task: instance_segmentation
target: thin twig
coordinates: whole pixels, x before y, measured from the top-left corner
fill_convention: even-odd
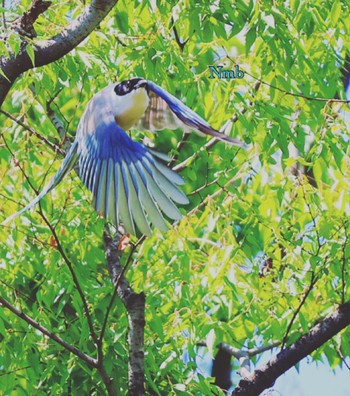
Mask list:
[[[173,25],[173,30],[176,42],[178,45],[181,51],[183,52],[185,46],[189,40],[189,36],[185,41],[181,42],[181,41],[176,28],[175,22],[173,16],[171,19],[172,27]]]
[[[345,269],[347,262],[346,252],[346,248],[348,243],[348,236],[345,229],[345,241],[342,248],[342,266],[341,271],[342,275],[341,278],[342,284],[341,299],[341,303],[344,304],[345,302],[345,290],[346,286],[345,279]]]
[[[37,303],[37,300],[29,296],[22,291],[14,287],[2,280],[0,280],[0,283],[12,290],[12,291],[16,296],[20,296],[24,299],[33,304],[33,303]],[[46,307],[42,306],[41,309],[41,310],[47,314],[49,314],[53,315],[54,313],[52,310]],[[44,279],[38,287],[40,287],[42,283],[46,282],[45,281],[45,277]]]
[[[314,272],[312,272],[311,275],[311,279],[310,284],[307,289],[299,305],[295,311],[285,333],[284,337],[283,337],[281,349],[284,349],[286,343],[292,326],[301,309],[305,303],[308,296],[309,295],[318,279]]]
[[[97,343],[97,336],[94,330],[92,319],[88,307],[88,305],[81,287],[74,270],[72,264],[66,255],[61,244],[56,232],[55,227],[53,227],[44,214],[41,207],[40,202],[39,203],[39,213],[46,224],[49,228],[55,240],[57,249],[60,253],[68,268],[72,276],[74,282],[83,304],[84,310],[88,323],[91,336],[95,343]],[[18,166],[26,180],[34,192],[38,195],[39,191],[35,188],[31,181],[20,164]],[[8,145],[6,140],[3,138],[6,145],[12,156],[13,154],[11,149]]]
[[[32,367],[33,366],[26,366],[24,367],[19,368],[9,371],[5,372],[0,374],[0,377],[7,375],[10,375],[16,372],[20,371],[25,370]]]
[[[18,119],[14,117],[9,113],[4,110],[0,109],[0,112],[22,127],[26,130],[33,136],[37,137],[40,141],[44,143],[52,149],[55,153],[59,153],[65,156],[65,152],[57,145],[53,143],[28,126]]]
[[[49,118],[51,122],[57,131],[59,135],[61,140],[61,144],[65,144],[66,134],[66,130],[63,123],[62,122],[51,107],[51,104],[58,95],[62,92],[63,88],[62,86],[46,103],[46,111]],[[68,146],[64,148],[68,149]]]
[[[198,157],[202,151],[208,151],[217,144],[220,140],[216,138],[213,138],[208,141],[198,150],[185,160],[183,161],[179,164],[174,167],[173,170],[177,172],[180,172],[186,168],[188,163],[192,161]],[[223,128],[221,129],[225,130],[228,126],[229,124],[233,125],[232,124],[236,123],[239,119],[238,115],[234,114],[229,120],[227,120]],[[241,108],[237,114],[243,115],[248,111],[249,107],[244,107],[246,108]],[[260,82],[258,82],[254,85],[253,92],[257,92],[259,90],[260,86]],[[253,103],[250,100],[249,104],[251,107]]]
[[[41,325],[33,319],[24,313],[20,311],[2,297],[0,295],[0,305],[1,305],[7,308],[17,316],[22,319],[45,335],[59,344],[64,348],[72,353],[93,367],[97,367],[97,360],[89,356],[82,352],[72,345],[68,343]]]
[[[298,97],[302,98],[306,100],[314,101],[318,101],[332,103],[350,103],[350,100],[344,100],[332,98],[328,98],[312,97],[301,94],[300,94],[289,92],[266,82],[244,70],[244,73],[255,79],[257,81],[263,84],[281,92],[294,97]]]
[[[44,214],[40,206],[39,212],[44,221],[49,228],[55,240],[57,249],[60,253],[68,268],[72,276],[75,285],[82,301],[84,309],[84,312],[88,322],[91,337],[96,344],[98,340],[96,333],[95,333],[91,315],[89,311],[88,305],[81,287],[72,265],[72,264],[68,258],[65,253],[58,237],[55,229],[50,223]]]
[[[350,371],[350,366],[346,361],[346,359],[343,354],[341,350],[341,347],[339,347],[335,345],[335,350],[336,350],[339,357],[342,361],[348,370]]]
[[[3,31],[6,32],[7,28],[6,18],[5,16],[5,12],[2,12],[2,17]],[[5,0],[2,0],[2,7],[5,8]]]
[[[181,140],[178,144],[175,150],[176,152],[174,156],[172,158],[168,165],[170,167],[172,167],[177,160],[181,151],[183,148],[188,139],[190,134],[188,132],[184,132]]]
[[[226,182],[224,186],[222,186],[216,191],[212,194],[208,196],[200,203],[189,212],[188,211],[187,217],[191,216],[193,214],[209,201],[215,198],[221,194],[223,192],[228,192],[226,188],[240,178],[241,178],[241,174],[243,173],[243,167],[242,167],[235,176],[231,178],[228,182]]]
[[[300,180],[302,180],[300,184],[301,184],[302,189],[303,193],[303,197],[306,204],[308,208],[312,221],[317,238],[318,249],[322,249],[320,248],[322,247],[321,240],[317,226],[316,219],[311,208],[310,202],[308,200],[306,196],[306,193],[303,181],[303,179]]]
[[[257,347],[249,349],[239,349],[232,346],[226,343],[219,343],[218,346],[219,349],[223,350],[232,356],[238,359],[242,357],[248,356],[250,358],[255,356],[259,354],[272,349],[280,345],[282,341],[276,341],[272,343],[261,347]]]
[[[281,341],[276,341],[266,346],[265,346],[253,348],[248,350],[249,356],[250,358],[256,355],[272,349],[280,345],[281,343]]]
[[[215,184],[217,184],[219,179],[217,178],[216,177],[213,181],[209,182],[207,182],[203,185],[199,187],[195,190],[188,194],[187,195],[187,196],[191,196],[197,194],[198,194],[203,190]]]

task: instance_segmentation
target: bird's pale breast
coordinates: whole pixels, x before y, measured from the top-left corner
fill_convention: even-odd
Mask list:
[[[132,97],[127,99],[131,101],[128,107],[127,105],[124,112],[115,117],[117,123],[125,130],[130,129],[134,124],[138,122],[145,112],[148,106],[149,102],[148,94],[145,89],[139,89],[133,93]]]

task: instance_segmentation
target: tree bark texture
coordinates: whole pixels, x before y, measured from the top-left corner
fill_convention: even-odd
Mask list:
[[[145,395],[144,378],[144,338],[145,316],[145,297],[144,293],[135,293],[130,286],[123,274],[123,269],[120,262],[121,252],[118,248],[118,240],[113,239],[106,230],[104,234],[105,254],[110,275],[117,288],[117,293],[126,308],[127,312],[129,327],[128,335],[129,361],[128,367],[129,381],[128,387],[130,396],[141,396]]]
[[[68,27],[60,33],[50,39],[43,41],[37,41],[33,47],[35,56],[34,66],[26,50],[27,42],[23,39],[21,48],[18,54],[0,58],[0,67],[4,75],[0,75],[0,108],[2,105],[8,92],[15,81],[23,72],[35,67],[46,65],[61,58],[73,49],[87,37],[106,16],[116,4],[118,0],[92,0],[77,19],[72,21]]]
[[[350,325],[350,300],[340,306],[334,313],[315,326],[307,333],[294,343],[280,352],[265,365],[259,369],[255,370],[251,375],[241,380],[235,390],[233,391],[232,396],[258,396],[264,390],[273,386],[276,379],[289,369],[296,365],[300,361],[308,355],[317,349],[346,327]]]

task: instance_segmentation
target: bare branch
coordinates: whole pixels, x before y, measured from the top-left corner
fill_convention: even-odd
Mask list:
[[[263,390],[272,386],[277,378],[304,358],[329,340],[345,328],[350,325],[350,300],[342,305],[331,315],[315,326],[306,334],[293,344],[284,349],[271,359],[268,363],[245,378],[241,380],[232,395],[237,396],[258,396]]]

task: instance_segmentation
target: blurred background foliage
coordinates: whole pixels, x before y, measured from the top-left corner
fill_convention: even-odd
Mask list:
[[[195,395],[220,394],[210,379],[198,374],[195,362],[198,342],[205,341],[213,354],[218,342],[226,342],[236,347],[253,347],[284,339],[291,320],[296,315],[288,333],[287,344],[291,343],[349,298],[349,211],[349,110],[346,104],[315,100],[309,98],[345,98],[341,68],[350,49],[350,7],[347,1],[214,1],[210,3],[194,1],[120,1],[110,14],[86,40],[63,59],[42,68],[31,70],[16,80],[2,108],[44,137],[58,144],[62,143],[47,114],[47,101],[66,127],[67,139],[73,139],[79,119],[89,98],[109,83],[138,76],[152,80],[184,101],[218,129],[231,117],[238,116],[230,133],[251,145],[246,152],[219,142],[209,150],[203,149],[206,139],[193,134],[176,150],[182,138],[182,131],[162,131],[156,135],[132,131],[134,139],[149,139],[157,150],[177,156],[177,163],[185,163],[181,172],[191,204],[181,209],[185,218],[166,233],[155,231],[137,251],[127,276],[135,290],[146,292],[146,373],[147,393],[157,395]],[[81,301],[66,265],[55,244],[50,230],[36,209],[0,230],[0,294],[45,326],[88,354],[94,351]],[[83,394],[100,395],[104,393],[103,383],[96,372],[3,308],[0,312],[0,346],[1,392],[5,395]],[[42,210],[58,235],[60,242],[72,263],[88,302],[96,329],[100,330],[113,290],[105,263],[102,236],[104,221],[92,209],[90,195],[73,171],[41,204]],[[63,157],[17,123],[1,114],[0,157],[0,220],[5,219],[31,200],[35,194],[30,183],[39,191],[58,168]],[[105,347],[107,368],[121,394],[126,392],[127,376],[126,315],[122,304],[117,301],[107,327]],[[38,36],[30,46],[59,32],[82,12],[85,2],[55,1],[35,25]],[[341,357],[350,355],[348,328],[313,354],[315,360],[328,361],[331,368],[342,365]],[[223,65],[226,70],[238,65],[245,73],[244,78],[229,80],[210,79],[209,65]],[[7,22],[21,16],[30,7],[30,1],[6,1],[0,10]],[[0,46],[0,53],[18,52],[21,41],[8,22]],[[258,272],[266,256],[273,259],[273,269],[262,277]],[[190,358],[187,364],[183,358],[185,351]]]

